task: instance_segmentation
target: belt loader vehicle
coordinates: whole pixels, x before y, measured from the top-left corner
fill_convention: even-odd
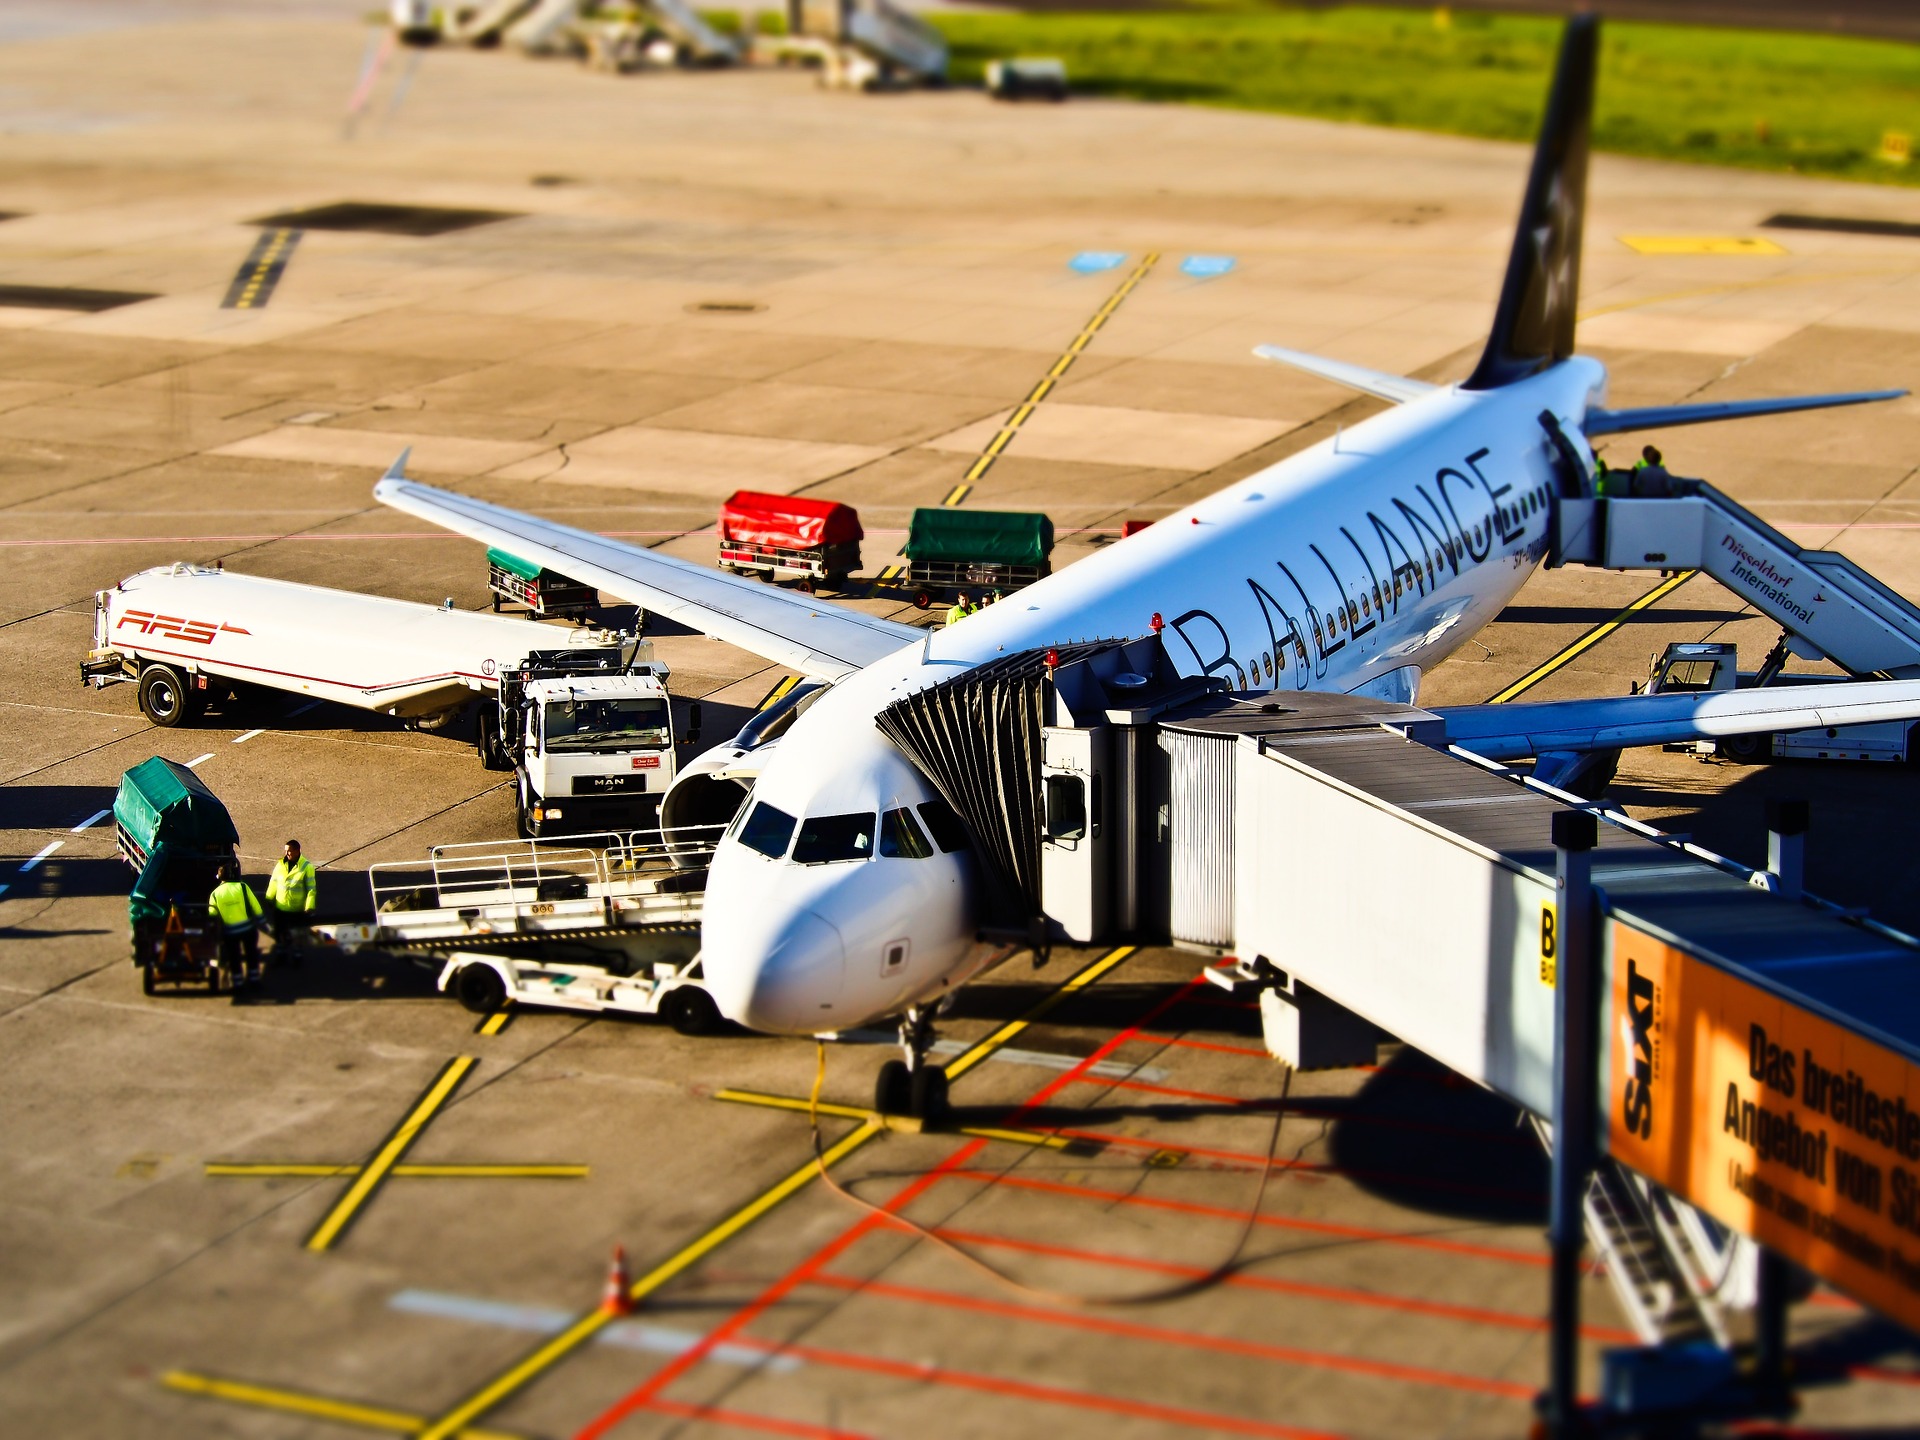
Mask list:
[[[82,681],[96,687],[135,682],[141,708],[153,724],[170,727],[196,720],[207,708],[249,685],[343,703],[437,730],[478,703],[478,750],[487,767],[514,771],[520,832],[530,836],[649,826],[677,770],[666,666],[653,660],[650,643],[616,632],[531,626],[522,620],[293,583],[181,563],[140,572],[97,594],[93,649],[81,666]],[[698,730],[697,707],[689,711],[691,739]],[[553,649],[533,648],[550,636]]]
[[[508,1004],[661,1016],[684,1034],[707,1033],[721,1025],[718,1007],[704,987],[699,950],[705,868],[724,826],[681,827],[669,846],[658,831],[581,837],[569,844],[529,841],[514,845],[485,842],[434,847],[425,862],[376,863],[369,872],[375,919],[368,923],[320,925],[313,930],[317,942],[350,952],[365,948],[405,956],[437,967],[438,988],[477,1013],[490,1013]]]

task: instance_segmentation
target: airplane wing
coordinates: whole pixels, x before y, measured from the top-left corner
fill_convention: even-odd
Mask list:
[[[376,500],[503,550],[814,678],[834,681],[924,638],[924,631],[751,580],[405,479],[403,454],[374,488]]]
[[[1908,392],[1902,389],[1736,401],[1699,403],[1612,411],[1598,408],[1587,411],[1582,430],[1591,438],[1630,431],[1661,428],[1885,401],[1904,397]]]
[[[1860,681],[1766,687],[1732,691],[1625,696],[1550,702],[1434,708],[1433,713],[1445,719],[1449,742],[1490,760],[1509,761],[1555,753],[1584,752],[1816,727],[1841,726],[1891,720],[1920,720],[1920,681]]]

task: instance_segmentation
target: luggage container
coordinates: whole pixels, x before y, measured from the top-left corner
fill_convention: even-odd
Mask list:
[[[133,963],[142,969],[143,990],[151,996],[159,985],[204,984],[210,993],[220,990],[219,931],[210,921],[207,902],[225,864],[235,859],[238,834],[225,807],[188,767],[156,756],[123,773],[113,806],[117,851],[137,874],[128,900]]]
[[[504,602],[524,606],[533,618],[585,619],[598,609],[598,592],[593,588],[520,559],[504,551],[491,547],[486,551],[489,570],[488,587],[492,597],[492,609],[497,613]]]
[[[922,609],[929,607],[936,595],[947,596],[964,589],[995,589],[1005,592],[1021,588],[1049,575],[1054,536],[1051,520],[1044,514],[1029,512],[1001,512],[925,507],[914,510],[906,551],[914,603]]]
[[[719,517],[719,564],[735,574],[754,573],[767,580],[795,579],[803,592],[811,593],[817,585],[840,586],[860,565],[859,542],[865,537],[856,510],[836,502],[740,490],[723,502]]]

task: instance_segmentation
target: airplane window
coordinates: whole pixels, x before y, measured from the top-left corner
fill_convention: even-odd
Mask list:
[[[810,817],[801,824],[792,855],[794,862],[802,864],[818,864],[869,859],[873,853],[875,818],[872,813],[862,813]]]
[[[784,855],[797,823],[794,817],[765,802],[761,802],[754,806],[739,834],[741,842],[762,855],[777,859]]]
[[[1266,652],[1263,657],[1264,668],[1267,678],[1272,679],[1274,672],[1274,660],[1272,652]]]
[[[934,841],[943,853],[953,853],[968,849],[970,845],[966,829],[955,811],[946,801],[936,799],[918,805],[919,813]]]
[[[884,857],[920,859],[932,857],[934,849],[908,810],[900,808],[886,811],[882,817],[879,852]]]

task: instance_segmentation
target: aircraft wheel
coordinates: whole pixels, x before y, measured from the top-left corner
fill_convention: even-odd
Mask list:
[[[140,707],[152,724],[165,728],[178,727],[196,715],[199,707],[184,675],[170,666],[151,665],[142,670],[137,683],[137,694]]]
[[[690,1036],[710,1035],[720,1027],[723,1018],[711,994],[696,986],[683,985],[670,992],[661,1002],[661,1014],[678,1033]]]
[[[943,1067],[924,1063],[920,1069],[912,1073],[910,1087],[910,1113],[926,1121],[936,1122],[944,1118],[949,1108],[948,1097],[948,1077]]]
[[[902,1115],[912,1113],[912,1076],[903,1060],[891,1059],[882,1066],[876,1081],[875,1096],[875,1108],[879,1113]]]
[[[471,963],[464,966],[455,974],[452,987],[456,997],[463,1007],[476,1014],[489,1015],[499,1010],[506,1000],[506,987],[497,971],[487,964]]]

